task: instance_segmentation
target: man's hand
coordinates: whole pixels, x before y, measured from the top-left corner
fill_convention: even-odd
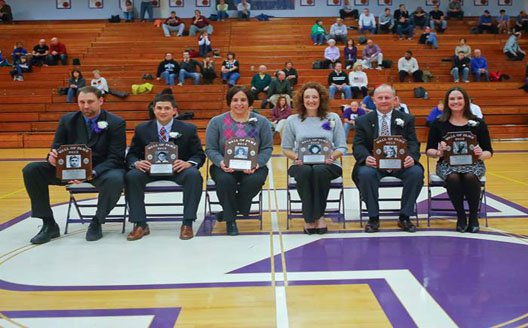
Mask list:
[[[259,165],[257,164],[258,165],[254,168],[249,170],[246,170],[242,171],[246,174],[253,174],[257,169],[258,171]]]
[[[173,164],[173,171],[178,173],[192,166],[192,164],[188,162],[181,160],[176,160]]]
[[[335,159],[334,155],[332,155],[327,159],[325,160],[325,164],[328,164],[329,165],[334,163]]]
[[[229,168],[225,165],[224,161],[222,161],[221,160],[220,167],[224,172],[229,173],[233,173],[235,170],[231,168]]]
[[[79,184],[83,183],[83,181],[77,180],[70,180],[69,179],[68,184]]]
[[[256,90],[256,87],[252,86],[251,89],[252,91]]]
[[[161,77],[157,77],[156,80],[159,81],[161,80]]]
[[[48,161],[52,166],[56,166],[58,153],[57,153],[56,149],[52,149],[48,154]]]
[[[414,159],[412,157],[408,156],[407,156],[404,161],[404,168],[408,168],[414,166],[415,164]]]
[[[145,160],[140,160],[142,161],[137,161],[135,164],[135,168],[143,172],[147,172],[150,171],[151,165],[151,163]]]
[[[368,156],[365,161],[365,165],[369,167],[376,168],[377,168],[377,163],[376,159],[372,156]]]
[[[266,87],[262,90],[267,91],[268,91],[269,87],[268,85],[267,87]]]

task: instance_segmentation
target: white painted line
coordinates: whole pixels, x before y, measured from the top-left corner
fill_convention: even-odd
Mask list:
[[[286,290],[284,286],[278,286],[275,288],[276,310],[276,328],[288,328],[289,326],[288,311],[286,295]]]

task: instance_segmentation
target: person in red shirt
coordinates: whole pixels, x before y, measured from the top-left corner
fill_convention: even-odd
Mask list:
[[[50,65],[57,65],[59,61],[59,59],[62,65],[67,65],[67,53],[65,45],[59,41],[57,37],[53,37],[51,40],[51,46],[50,44],[49,54],[46,59],[47,64]]]
[[[192,36],[196,35],[197,32],[201,33],[206,31],[209,35],[213,33],[213,27],[210,23],[208,19],[206,17],[202,16],[200,10],[195,10],[195,15],[192,19],[192,22],[189,31],[189,35]]]

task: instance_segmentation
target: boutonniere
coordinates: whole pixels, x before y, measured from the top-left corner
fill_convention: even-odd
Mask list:
[[[95,125],[94,126],[93,131],[96,133],[100,133],[108,127],[108,122],[104,121],[100,121]]]
[[[176,139],[182,136],[182,134],[178,132],[170,132],[169,135],[169,139]]]
[[[255,117],[253,117],[249,119],[248,122],[249,124],[256,125],[256,124],[258,121],[259,120]]]
[[[474,127],[478,125],[479,123],[478,121],[472,120],[468,120],[468,124],[470,127]]]
[[[321,125],[323,129],[327,130],[331,130],[335,127],[335,123],[336,124],[334,119],[328,119],[330,120],[326,121]]]
[[[395,124],[398,126],[403,127],[404,125],[404,120],[400,118],[396,118],[395,120]]]

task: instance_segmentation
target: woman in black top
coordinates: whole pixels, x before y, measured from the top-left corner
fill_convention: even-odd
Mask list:
[[[77,69],[73,69],[71,73],[71,77],[70,77],[68,82],[69,86],[67,94],[67,103],[71,103],[73,101],[73,97],[77,94],[78,91],[86,85],[86,81],[83,77],[81,71]]]
[[[231,52],[227,52],[227,59],[223,63],[221,69],[221,74],[224,85],[227,83],[230,87],[234,86],[240,77],[239,68],[239,64],[235,57],[235,53]]]
[[[432,123],[429,132],[427,147],[427,156],[439,159],[436,170],[436,174],[445,181],[445,186],[450,199],[457,213],[457,219],[456,230],[460,232],[465,231],[475,233],[479,231],[478,212],[480,197],[480,179],[485,173],[485,167],[483,161],[492,157],[493,152],[488,129],[485,121],[476,117],[471,112],[469,98],[465,90],[459,87],[454,87],[447,92],[444,102],[444,113]],[[477,146],[471,151],[478,156],[478,161],[473,165],[451,166],[444,158],[444,153],[447,145],[443,139],[448,132],[460,132],[463,131],[471,131],[477,138]],[[463,202],[465,196],[469,207],[469,224],[468,224]]]

